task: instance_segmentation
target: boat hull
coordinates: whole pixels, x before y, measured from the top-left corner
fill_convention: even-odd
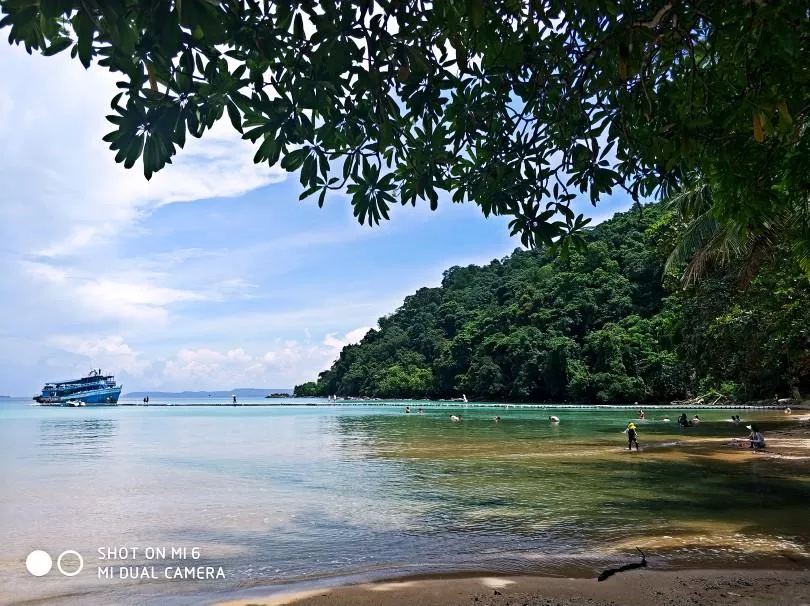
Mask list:
[[[73,393],[64,396],[40,397],[34,399],[44,406],[65,406],[67,402],[76,400],[84,402],[86,406],[117,406],[118,401],[122,388],[116,387],[114,388],[109,388],[90,390],[83,392]]]

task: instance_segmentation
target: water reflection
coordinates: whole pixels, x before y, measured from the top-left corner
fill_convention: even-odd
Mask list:
[[[722,547],[720,555],[750,556],[756,540],[759,551],[770,553],[777,547],[797,555],[810,550],[810,534],[794,513],[810,494],[810,485],[770,465],[767,475],[759,473],[758,460],[722,461],[681,452],[673,446],[655,448],[656,443],[672,443],[678,429],[671,425],[648,423],[644,428],[648,448],[642,457],[628,457],[623,450],[621,413],[565,411],[564,423],[550,426],[544,417],[522,412],[504,415],[504,422],[495,425],[488,411],[465,411],[463,423],[451,423],[446,419],[451,410],[424,416],[386,415],[337,418],[336,428],[345,449],[364,443],[367,459],[385,467],[388,474],[374,480],[388,499],[399,498],[402,515],[420,513],[420,532],[458,537],[460,543],[475,543],[480,549],[490,540],[497,548],[518,551],[527,544],[549,557],[567,553],[592,553],[606,545],[631,550],[633,545],[657,545],[676,556],[700,555],[706,546]],[[708,435],[734,431],[723,423],[707,424],[705,430]],[[670,537],[689,537],[682,544],[670,545]]]
[[[40,421],[39,452],[40,456],[46,458],[62,458],[81,459],[95,457],[109,452],[112,441],[118,430],[118,421],[110,419],[45,419]]]

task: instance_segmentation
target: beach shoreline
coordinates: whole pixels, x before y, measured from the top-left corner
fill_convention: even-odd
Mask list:
[[[554,603],[563,606],[623,604],[635,606],[642,604],[789,604],[810,603],[810,563],[789,559],[783,562],[771,561],[758,569],[753,553],[751,566],[704,569],[693,567],[655,569],[653,563],[643,568],[616,573],[601,583],[594,577],[549,576],[544,574],[512,575],[462,572],[432,575],[421,574],[349,584],[321,579],[321,586],[287,591],[282,588],[256,587],[250,590],[251,597],[238,597],[213,603],[219,606],[280,606],[288,604],[299,606],[479,606],[485,604],[495,606],[549,606]],[[781,462],[795,469],[806,470],[810,460],[810,416],[793,416],[796,423],[791,427],[769,433],[768,447],[765,451],[737,452],[726,438],[686,437],[673,447],[687,455],[745,458],[745,454]],[[655,544],[642,545],[649,557],[654,554]],[[628,552],[624,565],[640,561]]]
[[[479,575],[460,578],[453,575],[428,579],[404,579],[269,595],[260,595],[218,602],[216,606],[281,606],[289,604],[300,606],[478,606],[486,605],[495,606],[580,606],[664,604],[671,606],[683,604],[797,604],[810,602],[810,570],[748,569],[722,569],[652,570],[648,568],[618,573],[602,582],[593,579],[538,576],[499,576]]]

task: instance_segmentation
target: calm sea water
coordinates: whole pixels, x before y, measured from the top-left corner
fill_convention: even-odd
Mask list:
[[[6,604],[41,598],[55,604],[206,603],[263,585],[278,589],[353,579],[454,571],[531,572],[588,576],[614,562],[627,562],[639,545],[657,567],[777,564],[808,561],[810,526],[805,522],[810,483],[771,461],[744,451],[721,448],[731,437],[745,437],[747,430],[728,421],[731,411],[698,411],[704,423],[684,431],[677,428],[675,411],[652,410],[640,428],[641,453],[626,453],[622,431],[633,412],[614,409],[439,408],[411,401],[412,414],[405,415],[402,407],[220,406],[165,406],[68,409],[30,406],[27,400],[0,401],[0,531],[0,601]],[[31,576],[24,567],[27,554],[39,548],[54,557],[53,569],[43,577]],[[84,569],[70,578],[57,571],[56,558],[67,549],[81,553]],[[773,431],[786,422],[778,412],[736,411]],[[716,447],[703,451],[673,446],[685,434],[718,439]],[[79,568],[75,554],[66,554],[60,563],[68,574]],[[225,578],[195,579],[206,567]],[[558,426],[547,422],[552,413],[562,418]],[[460,424],[448,421],[451,413],[462,415]]]

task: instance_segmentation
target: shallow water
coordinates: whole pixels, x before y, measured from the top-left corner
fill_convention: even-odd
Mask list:
[[[719,448],[732,437],[745,437],[747,430],[728,421],[732,411],[699,410],[703,424],[679,430],[676,411],[652,410],[638,429],[643,452],[628,454],[622,432],[633,411],[614,409],[437,408],[411,401],[412,415],[392,406],[314,407],[307,406],[52,408],[28,406],[27,400],[0,403],[0,454],[2,461],[0,596],[4,602],[51,597],[51,603],[196,603],[257,585],[310,582],[327,577],[365,578],[450,571],[538,572],[588,575],[617,561],[626,563],[639,545],[656,566],[719,566],[806,562],[810,548],[810,525],[805,524],[809,481],[749,452]],[[39,579],[25,572],[25,557],[36,548],[55,557],[68,548],[83,555],[84,569],[68,578],[55,569]],[[178,570],[201,565],[223,570],[224,580],[166,579]],[[778,411],[733,411],[761,424],[767,433],[787,422]],[[714,448],[699,450],[676,446],[685,437],[723,438]],[[138,547],[123,557],[101,560],[99,547]],[[159,578],[121,579],[121,566],[132,572]],[[560,425],[549,424],[548,415],[560,416]],[[76,562],[66,557],[65,569],[75,570]],[[448,421],[452,413],[463,416],[460,424]],[[98,572],[110,564],[108,579]]]

